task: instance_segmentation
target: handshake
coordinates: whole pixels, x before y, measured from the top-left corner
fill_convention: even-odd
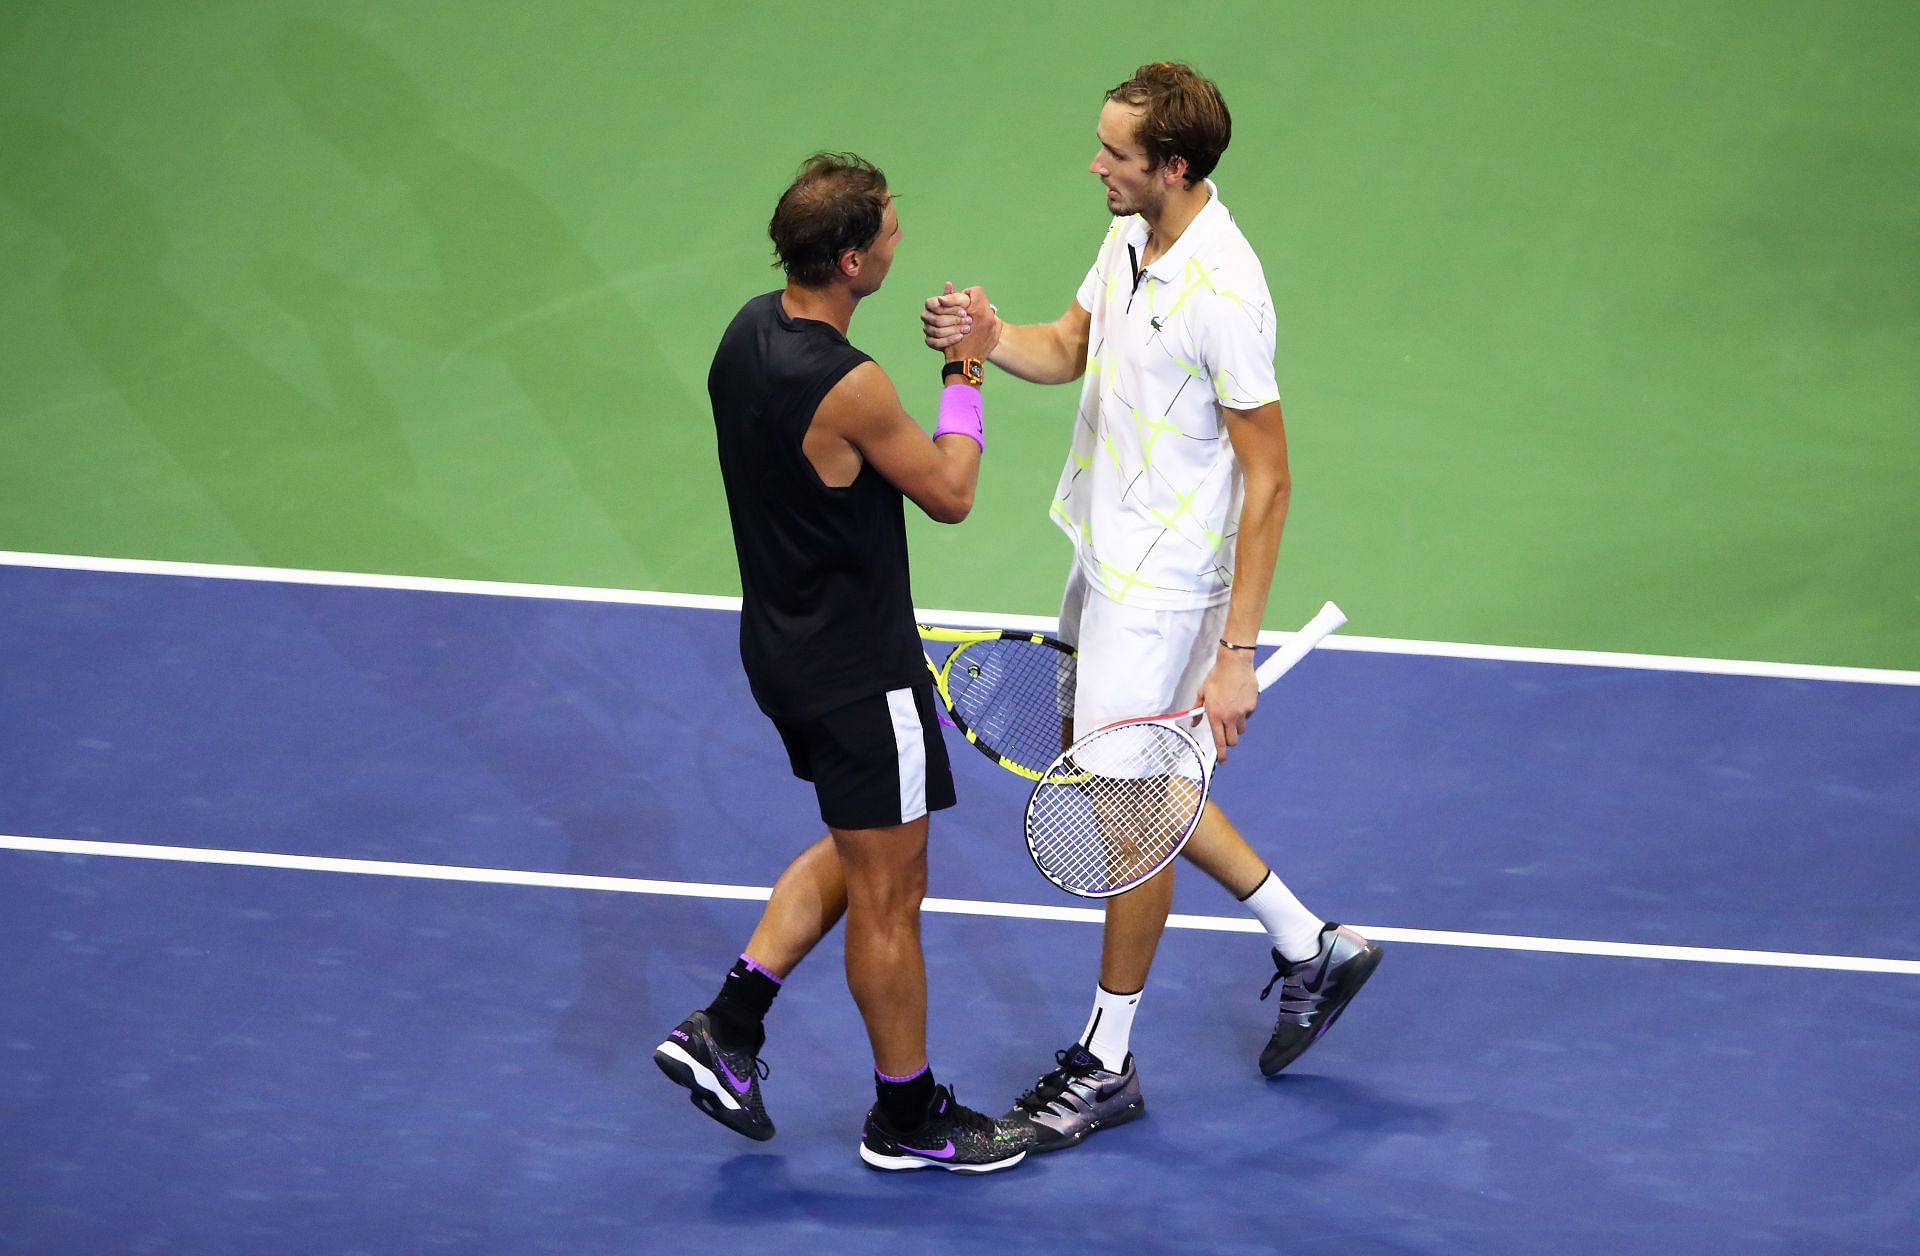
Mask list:
[[[987,359],[999,342],[1003,327],[983,288],[976,286],[957,292],[952,283],[946,283],[944,292],[927,298],[922,312],[923,334],[928,347],[946,353],[951,361],[966,358]]]

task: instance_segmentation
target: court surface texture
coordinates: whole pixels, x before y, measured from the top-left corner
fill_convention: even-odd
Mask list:
[[[869,1172],[854,1155],[871,1066],[834,935],[789,980],[770,1017],[772,1143],[749,1143],[702,1116],[649,1063],[652,1045],[717,987],[785,859],[818,832],[809,797],[744,689],[726,604],[357,586],[345,579],[99,569],[16,555],[0,567],[0,1244],[12,1252],[1052,1251],[1120,1241],[1135,1250],[1341,1252],[1903,1252],[1920,1233],[1920,1143],[1912,1134],[1920,1018],[1919,690],[1911,673],[1712,674],[1710,670],[1469,656],[1352,638],[1316,654],[1265,698],[1250,740],[1219,775],[1218,797],[1308,903],[1388,943],[1387,963],[1335,1031],[1278,1080],[1254,1066],[1271,1024],[1265,944],[1219,889],[1187,868],[1135,1033],[1148,1119],[988,1179]],[[968,1103],[1000,1111],[1082,1027],[1099,945],[1092,914],[1035,875],[1018,834],[1024,786],[950,738],[963,803],[935,818],[925,930],[934,1065]]]

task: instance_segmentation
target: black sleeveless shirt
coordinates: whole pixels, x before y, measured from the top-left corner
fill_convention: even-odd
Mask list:
[[[739,649],[751,690],[763,713],[784,721],[805,721],[856,699],[925,682],[927,672],[914,621],[902,494],[865,461],[856,479],[843,489],[824,485],[801,446],[821,399],[851,370],[870,359],[827,323],[787,316],[776,291],[748,301],[725,332],[709,371],[708,386],[743,591]]]

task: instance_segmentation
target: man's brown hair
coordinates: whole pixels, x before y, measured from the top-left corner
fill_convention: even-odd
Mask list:
[[[871,163],[851,153],[819,152],[808,158],[777,204],[768,228],[776,253],[776,262],[792,281],[806,287],[825,287],[830,281],[842,252],[870,247],[880,232],[889,196],[885,175]]]
[[[1107,100],[1143,110],[1135,135],[1155,170],[1174,156],[1186,161],[1185,184],[1188,188],[1211,173],[1230,142],[1232,118],[1216,85],[1184,63],[1163,61],[1141,66],[1131,77],[1106,93]]]

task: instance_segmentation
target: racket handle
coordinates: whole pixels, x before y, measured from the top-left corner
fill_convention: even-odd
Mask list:
[[[1284,644],[1255,670],[1255,678],[1259,690],[1264,691],[1294,666],[1329,635],[1347,622],[1347,617],[1334,602],[1329,601]]]

